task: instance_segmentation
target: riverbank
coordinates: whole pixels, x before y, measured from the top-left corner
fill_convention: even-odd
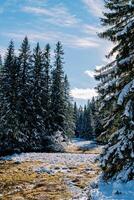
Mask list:
[[[8,156],[4,157],[0,164],[0,199],[3,200],[64,200],[81,199],[86,200],[88,199],[87,188],[90,182],[94,181],[100,172],[100,170],[95,162],[95,160],[98,155],[98,146],[94,142],[81,140],[73,140],[69,145],[67,149],[68,153],[24,153],[17,155]]]

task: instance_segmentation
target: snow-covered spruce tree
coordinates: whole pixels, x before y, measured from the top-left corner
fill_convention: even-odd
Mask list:
[[[98,71],[97,78],[101,80],[101,84],[99,85],[98,90],[100,94],[100,98],[103,105],[106,109],[105,110],[107,118],[105,118],[105,128],[108,128],[110,138],[108,143],[100,159],[102,169],[104,170],[104,178],[107,179],[114,177],[114,178],[119,179],[126,181],[133,179],[134,175],[134,2],[129,0],[105,0],[105,7],[109,9],[107,13],[104,13],[104,17],[105,18],[101,19],[103,25],[109,27],[104,33],[100,34],[101,37],[106,38],[111,41],[115,43],[115,46],[108,56],[110,56],[116,53],[116,58],[114,62],[110,63]]]
[[[31,97],[32,105],[32,112],[33,112],[31,116],[33,118],[33,122],[34,126],[32,124],[33,130],[31,130],[31,138],[32,148],[34,148],[36,150],[42,150],[41,143],[42,145],[41,139],[42,141],[42,138],[45,133],[45,125],[43,117],[44,117],[42,100],[43,86],[44,77],[43,76],[43,54],[40,48],[40,46],[38,42],[34,50],[33,51],[32,61],[33,63],[33,68],[32,87]]]
[[[84,129],[84,111],[82,105],[81,107],[80,105],[78,109],[77,107],[77,112],[76,125],[76,129],[75,132],[76,130],[76,135],[79,137],[83,137]],[[85,108],[84,109],[86,109],[86,105]]]
[[[74,114],[75,130],[75,136],[78,137],[79,137],[78,127],[78,123],[79,113],[77,104],[75,101],[73,109],[74,108],[73,110]]]
[[[20,69],[19,76],[19,89],[18,98],[19,98],[18,102],[18,106],[19,118],[18,116],[19,122],[19,132],[23,134],[24,134],[24,137],[22,139],[22,150],[24,151],[28,151],[32,149],[32,131],[33,131],[35,126],[34,121],[33,109],[32,104],[33,106],[32,97],[32,60],[29,42],[27,37],[25,37],[23,41],[19,50],[19,58],[18,56]]]
[[[51,120],[50,117],[51,119],[50,113],[51,115],[50,111],[51,95],[51,56],[50,51],[51,49],[49,44],[47,44],[44,50],[43,55],[43,63],[42,80],[41,82],[42,86],[42,93],[41,98],[43,113],[43,118],[45,126],[46,131],[49,132],[51,130],[51,126],[49,125],[51,125],[50,120]]]
[[[65,113],[65,108],[64,91],[64,81],[63,60],[63,56],[64,54],[62,46],[60,42],[59,41],[56,45],[55,54],[55,58],[54,67],[55,67],[52,73],[52,79],[51,96],[51,125],[54,132],[59,131],[64,131]]]
[[[1,77],[0,82],[0,134],[0,154],[6,153],[10,153],[15,151],[16,148],[17,150],[19,145],[20,140],[20,136],[18,133],[18,119],[17,106],[16,108],[18,97],[18,79],[19,67],[14,52],[14,45],[12,41],[11,41],[6,53],[5,60],[0,73]]]
[[[88,100],[85,112],[84,116],[85,114],[85,133],[87,138],[93,139],[94,138],[92,124],[92,116],[93,118],[91,111],[91,102]]]
[[[78,113],[77,126],[77,130],[79,137],[81,137],[84,130],[84,124],[83,126],[84,122],[84,116],[83,118],[84,115],[83,108],[81,105],[78,109]]]
[[[91,119],[91,112],[90,105],[90,101],[88,101],[87,105],[84,106],[84,109],[80,107],[79,112],[79,116],[78,121],[79,125],[78,126],[79,130],[78,133],[79,131],[79,136],[82,138],[90,139],[92,138],[92,134]]]
[[[90,113],[92,132],[92,137],[95,139],[97,139],[100,134],[101,133],[103,129],[102,130],[101,118],[98,111],[99,109],[99,107],[98,100],[93,97],[90,103]]]
[[[88,115],[89,113],[87,109],[87,107],[89,106],[85,105],[83,111],[83,123],[82,128],[83,126],[83,131],[81,135],[81,137],[82,137],[86,138],[87,136],[87,132],[89,124],[88,125],[88,120],[90,120],[90,117]],[[88,119],[88,117],[89,117],[89,118]]]
[[[92,121],[93,116],[91,115],[93,115],[91,111],[92,111],[91,108],[91,103],[89,100],[86,105],[85,104],[84,109],[81,105],[78,109],[77,106],[77,105],[75,102],[74,107],[74,113],[75,125],[76,129],[75,127],[75,132],[76,136],[83,138],[89,139],[94,138],[93,132]]]
[[[0,54],[0,69],[2,66],[2,58]]]
[[[65,132],[68,137],[72,137],[74,134],[75,125],[74,118],[74,113],[73,106],[71,102],[72,100],[70,94],[70,88],[68,79],[67,75],[65,75],[64,80],[64,96],[65,100],[64,98],[65,104],[65,125],[64,123],[65,129],[64,127]]]
[[[114,81],[116,76],[114,68],[112,68],[112,73],[109,73],[110,70],[111,72],[111,68],[108,67],[111,65],[112,67],[112,63],[110,63],[110,65],[107,65],[98,70],[96,70],[96,74],[95,78],[100,81],[100,83],[97,87],[98,93],[99,93],[99,97],[97,98],[98,110],[98,118],[104,120],[101,120],[102,128],[101,132],[100,130],[100,136],[99,133],[97,138],[96,138],[98,142],[107,143],[111,135],[118,127],[118,125],[121,121],[119,111],[117,116],[117,112],[115,112],[116,108],[117,96],[115,95],[116,93],[116,85]]]

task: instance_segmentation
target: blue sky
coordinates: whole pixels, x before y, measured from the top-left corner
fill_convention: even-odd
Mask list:
[[[0,34],[0,53],[3,55],[7,47],[10,40],[14,39],[16,48],[18,48],[21,42],[25,35],[28,36],[32,47],[35,46],[36,42],[39,41],[42,48],[44,47],[46,43],[50,43],[53,49],[56,42],[59,40],[61,41],[64,47],[65,53],[65,71],[68,75],[70,81],[71,87],[71,92],[73,96],[77,102],[82,104],[94,95],[95,95],[94,87],[96,83],[93,77],[93,71],[97,65],[98,66],[105,64],[107,61],[105,57],[106,54],[111,47],[111,44],[104,40],[98,38],[96,33],[102,31],[99,18],[102,16],[103,4],[103,0],[0,0],[0,25],[1,29]]]

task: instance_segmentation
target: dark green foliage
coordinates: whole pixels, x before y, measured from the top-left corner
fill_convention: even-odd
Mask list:
[[[64,80],[63,63],[63,56],[64,54],[62,46],[60,42],[59,41],[56,45],[55,54],[54,68],[52,74],[52,79],[51,96],[51,115],[52,127],[53,131],[61,130],[62,132],[64,129],[65,113],[65,109],[64,92]]]
[[[94,113],[93,115],[91,108],[91,103],[92,102],[88,101],[87,105],[84,106],[84,109],[80,106],[78,109],[76,104],[75,102],[74,107],[75,121],[76,127],[75,132],[77,137],[85,138],[90,139],[94,139],[93,125],[92,120],[93,122],[93,117]]]
[[[18,79],[19,77],[19,82],[18,101],[18,109],[19,129],[21,133],[25,134],[25,137],[23,137],[22,142],[22,147],[24,144],[24,140],[25,142],[25,149],[30,149],[30,142],[32,139],[32,133],[35,126],[34,125],[34,118],[32,106],[32,79],[32,56],[31,54],[29,42],[27,37],[25,37],[23,41],[19,50],[19,58],[18,56],[19,63],[19,67],[20,69]]]
[[[71,104],[72,99],[70,95],[70,88],[68,79],[67,75],[65,75],[64,80],[64,90],[65,106],[65,121],[64,123],[65,131],[69,137],[73,136],[74,134],[75,123],[74,112],[72,102]]]
[[[2,66],[2,58],[0,54],[0,69]]]
[[[74,114],[75,130],[75,134],[77,138],[79,135],[78,126],[79,112],[76,102],[74,104],[74,112],[73,110]]]
[[[106,31],[100,34],[100,36],[114,42],[115,46],[111,51],[108,56],[109,57],[116,53],[116,57],[114,61],[103,67],[97,71],[96,79],[101,81],[97,88],[98,89],[99,97],[98,101],[100,105],[100,112],[103,119],[103,131],[100,136],[100,140],[108,141],[108,144],[105,149],[100,159],[102,168],[104,171],[104,175],[105,179],[108,179],[114,177],[117,179],[122,179],[123,181],[127,181],[133,179],[134,173],[133,156],[134,148],[134,125],[134,106],[133,108],[134,100],[134,92],[133,88],[134,82],[134,22],[134,1],[124,0],[120,1],[114,0],[105,0],[105,7],[108,8],[106,13],[104,13],[104,18],[101,19],[103,26],[107,27]]]
[[[4,64],[2,67],[1,71],[0,90],[0,129],[1,135],[0,133],[1,147],[1,152],[6,151],[10,151],[10,149],[15,148],[16,148],[17,139],[19,135],[18,128],[18,117],[16,108],[18,97],[18,78],[19,68],[17,60],[14,53],[14,45],[12,41],[11,41],[7,51]]]
[[[19,50],[19,56],[16,56],[14,52],[14,45],[11,40],[3,66],[0,58],[1,71],[0,72],[0,145],[0,154],[27,151],[42,151],[46,150],[63,151],[62,142],[67,140],[67,136],[72,135],[74,127],[73,110],[69,93],[69,85],[67,76],[64,76],[63,65],[63,50],[60,42],[57,43],[55,51],[55,60],[53,70],[51,66],[50,51],[50,47],[48,43],[42,52],[38,42],[32,53],[31,52],[27,36],[25,37]]]
[[[42,82],[44,81],[43,72],[43,57],[42,52],[40,48],[39,43],[37,43],[37,45],[33,51],[33,76],[31,82],[32,89],[31,92],[32,96],[31,103],[32,101],[32,106],[31,106],[33,119],[33,124],[34,124],[32,132],[31,143],[34,142],[35,146],[37,146],[41,139],[39,138],[44,136],[43,135],[45,132],[45,127],[44,120],[43,109],[42,98],[43,86]],[[32,145],[33,147],[33,144]]]
[[[94,97],[93,97],[90,103],[90,110],[92,118],[91,119],[92,130],[93,134],[92,132],[94,138],[97,140],[101,133],[103,129],[102,124],[101,116],[99,114],[99,107],[97,99],[95,101]]]
[[[81,136],[84,132],[84,115],[83,108],[81,105],[78,110],[78,115],[76,125],[77,130],[76,128],[76,135],[77,133],[80,138]]]
[[[44,50],[43,55],[43,63],[42,80],[42,93],[41,98],[43,109],[43,118],[46,130],[48,130],[52,127],[50,126],[51,124],[51,113],[50,109],[51,99],[51,86],[52,82],[51,77],[51,63],[50,46],[51,45],[47,44]]]

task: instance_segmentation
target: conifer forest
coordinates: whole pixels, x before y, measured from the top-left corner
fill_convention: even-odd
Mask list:
[[[81,2],[72,2],[69,4],[70,0],[56,1],[59,7],[49,0],[44,0],[40,1],[34,0],[28,0],[26,5],[22,8],[19,15],[21,20],[21,12],[29,15],[34,13],[33,22],[40,24],[36,18],[41,17],[43,18],[48,17],[44,22],[50,24],[54,29],[55,33],[49,32],[48,36],[41,33],[35,35],[24,33],[17,36],[10,31],[11,36],[5,49],[1,49],[5,41],[0,39],[1,43],[0,47],[1,51],[0,58],[0,200],[116,200],[134,200],[134,0],[81,0],[89,9],[89,22],[93,20],[99,20],[99,28],[88,25],[81,25],[80,31],[84,31],[84,27],[87,28],[86,34],[90,32],[92,36],[82,41],[82,32],[80,39],[76,35],[71,38],[71,31],[63,35],[58,31],[59,39],[56,35],[56,27],[58,26],[65,31],[74,24],[77,29],[77,25],[83,21],[76,21],[76,15],[70,15],[69,10],[63,7],[69,5],[71,9],[79,9]],[[98,50],[90,50],[93,44],[97,49],[94,39],[89,45],[88,40],[93,38],[95,34],[96,41],[102,41],[106,50],[105,61],[98,66],[85,72],[92,81],[94,88],[89,90],[90,85],[85,89],[86,93],[74,95],[73,90],[78,91],[77,87],[74,89],[74,83],[82,84],[83,77],[78,77],[79,67],[76,66],[75,72],[69,67],[69,63],[82,63],[84,67],[86,55],[80,53],[79,44],[88,51],[89,47],[88,61],[94,59],[93,63],[97,62]],[[13,6],[16,0],[11,3],[10,0],[6,0],[6,4],[2,3],[0,9],[0,15],[4,14],[4,9],[9,9],[12,4]],[[69,41],[73,50],[69,52],[66,46]],[[51,2],[48,8],[43,5],[47,2]],[[80,103],[79,99],[84,99],[84,104]],[[84,12],[84,7],[81,7],[82,15]],[[110,50],[105,45],[110,44]],[[12,14],[16,12],[14,7]],[[70,54],[72,59],[68,60]],[[89,61],[87,68],[91,65]],[[27,24],[30,24],[27,17]],[[5,26],[9,27],[5,21]],[[43,38],[44,42],[39,40]],[[74,56],[79,53],[78,57]],[[96,55],[93,56],[94,51]],[[70,74],[74,72],[73,76]]]

